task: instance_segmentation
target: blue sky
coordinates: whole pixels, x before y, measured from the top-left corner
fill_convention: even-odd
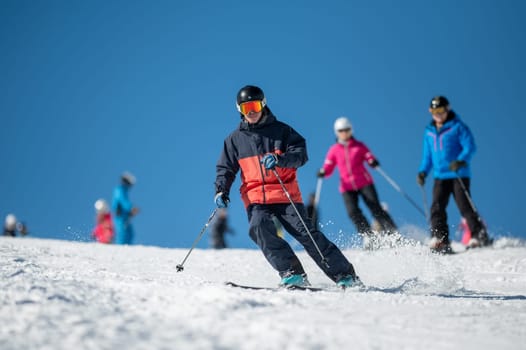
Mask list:
[[[366,143],[381,162],[382,169],[419,203],[423,200],[415,178],[421,155],[423,131],[430,118],[427,109],[432,95],[443,94],[475,134],[478,151],[472,162],[472,197],[493,234],[526,237],[520,210],[525,196],[523,156],[524,102],[526,91],[525,3],[521,1],[327,1],[275,1],[255,2],[227,1],[52,1],[0,0],[0,115],[2,134],[0,141],[0,216],[12,212],[27,223],[33,237],[86,240],[94,224],[93,202],[100,197],[109,199],[122,171],[129,170],[139,179],[129,196],[143,210],[135,221],[136,243],[169,247],[189,247],[213,210],[215,167],[225,137],[238,125],[239,117],[235,109],[235,96],[239,88],[250,83],[264,88],[269,106],[279,119],[291,125],[306,138],[310,161],[298,171],[304,198],[316,188],[315,174],[334,139],[332,124],[337,117],[345,115],[353,122],[356,138]],[[336,176],[324,181],[320,204],[325,233],[332,238],[354,236],[354,228],[345,212]],[[377,173],[373,172],[381,201],[386,201],[397,224],[426,227],[424,217]],[[237,233],[228,240],[233,247],[256,248],[248,237],[246,214],[238,195],[239,180],[232,189],[231,224]],[[449,206],[450,224],[458,224],[459,214],[452,199]],[[431,201],[431,182],[428,178],[427,197]],[[206,236],[198,246],[207,247]]]

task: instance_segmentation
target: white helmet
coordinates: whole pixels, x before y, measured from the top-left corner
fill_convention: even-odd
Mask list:
[[[15,229],[17,221],[17,219],[15,215],[13,214],[8,214],[5,219],[5,227],[8,229]]]
[[[349,129],[353,130],[352,129],[352,126],[350,121],[345,117],[341,117],[337,119],[336,120],[334,124],[334,131],[337,136],[338,134],[338,130]]]
[[[127,171],[126,171],[121,175],[121,179],[126,182],[130,185],[134,185],[136,183],[136,179],[134,175]]]
[[[109,207],[107,202],[103,199],[98,199],[95,203],[94,205],[95,209],[98,213],[105,213],[109,212]]]

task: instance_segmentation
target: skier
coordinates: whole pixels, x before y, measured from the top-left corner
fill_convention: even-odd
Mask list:
[[[427,175],[433,167],[434,180],[433,197],[430,211],[431,231],[430,249],[434,252],[443,253],[451,253],[446,209],[452,193],[462,217],[465,217],[472,234],[468,247],[473,248],[491,244],[486,227],[473,207],[469,197],[470,178],[471,174],[469,163],[476,149],[474,138],[468,126],[461,121],[459,116],[452,110],[446,96],[436,96],[431,99],[429,110],[432,116],[432,120],[425,129],[424,136],[422,160],[417,175],[417,183],[423,187]]]
[[[337,139],[335,144],[331,146],[326,155],[324,163],[316,175],[320,178],[330,177],[337,166],[339,171],[340,181],[339,189],[342,195],[349,217],[364,240],[364,247],[369,250],[374,246],[373,242],[377,240],[370,225],[359,206],[358,202],[360,195],[374,217],[380,224],[383,233],[391,234],[397,231],[397,227],[391,217],[382,207],[371,175],[364,166],[365,161],[373,168],[379,166],[379,162],[366,145],[354,138],[352,126],[349,120],[345,117],[341,117],[335,120],[334,130]]]
[[[14,237],[16,236],[17,228],[17,219],[15,215],[13,214],[8,214],[5,219],[4,226],[3,235],[6,236]]]
[[[18,223],[17,221],[16,228],[17,230],[21,236],[27,236],[25,235],[29,234],[27,226],[24,222],[20,221]]]
[[[223,208],[223,209],[218,210],[218,215],[215,220],[211,228],[211,247],[215,249],[219,249],[228,248],[225,240],[225,233],[233,233],[233,230],[229,227],[228,222],[228,217],[227,210]]]
[[[5,219],[3,233],[4,236],[14,237],[17,236],[17,232],[20,236],[24,236],[28,234],[28,231],[27,226],[24,222],[18,221],[15,215],[13,214],[8,214]]]
[[[111,214],[108,203],[103,199],[98,199],[94,205],[96,212],[96,225],[93,231],[92,236],[97,242],[108,244],[113,242],[114,234],[114,229]]]
[[[132,244],[134,236],[134,231],[130,220],[139,213],[139,209],[133,205],[129,199],[128,194],[129,190],[136,182],[135,176],[128,172],[124,172],[121,176],[121,184],[114,189],[112,204],[112,209],[115,215],[115,227],[116,231],[115,242],[117,244]]]
[[[327,276],[343,288],[360,284],[352,265],[337,247],[312,225],[306,214],[297,180],[296,169],[307,162],[306,140],[290,126],[277,120],[267,105],[267,101],[262,90],[255,86],[245,86],[238,91],[236,104],[241,118],[239,126],[224,140],[223,149],[216,167],[215,195],[214,200],[218,208],[228,207],[229,201],[229,193],[237,173],[241,170],[241,184],[240,193],[246,209],[249,222],[249,236],[259,247],[267,260],[281,277],[280,285],[287,287],[309,285],[307,276],[301,263],[288,243],[277,235],[276,227],[272,219],[274,215],[289,233],[304,246],[306,251]]]

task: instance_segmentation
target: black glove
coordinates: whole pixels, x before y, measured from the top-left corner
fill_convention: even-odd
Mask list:
[[[316,176],[319,178],[323,178],[325,175],[325,171],[322,167],[317,173]]]
[[[369,163],[369,165],[373,168],[375,168],[379,166],[380,165],[377,159],[372,159]]]
[[[217,207],[220,208],[226,208],[228,205],[230,200],[228,194],[223,192],[219,192],[215,195],[214,199],[214,203],[215,201]]]
[[[465,161],[457,160],[455,160],[451,162],[449,166],[449,169],[455,172],[459,169],[468,165],[467,164]]]
[[[423,186],[425,183],[426,174],[423,172],[419,172],[417,175],[417,180],[416,178],[417,183],[421,186]]]

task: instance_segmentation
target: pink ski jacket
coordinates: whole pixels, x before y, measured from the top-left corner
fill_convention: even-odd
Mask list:
[[[364,166],[365,161],[369,163],[375,158],[366,145],[352,137],[348,142],[338,142],[331,147],[326,156],[323,167],[325,173],[325,177],[330,177],[337,165],[340,175],[340,184],[339,188],[340,192],[355,191],[369,185],[373,184],[373,179],[371,175]]]

